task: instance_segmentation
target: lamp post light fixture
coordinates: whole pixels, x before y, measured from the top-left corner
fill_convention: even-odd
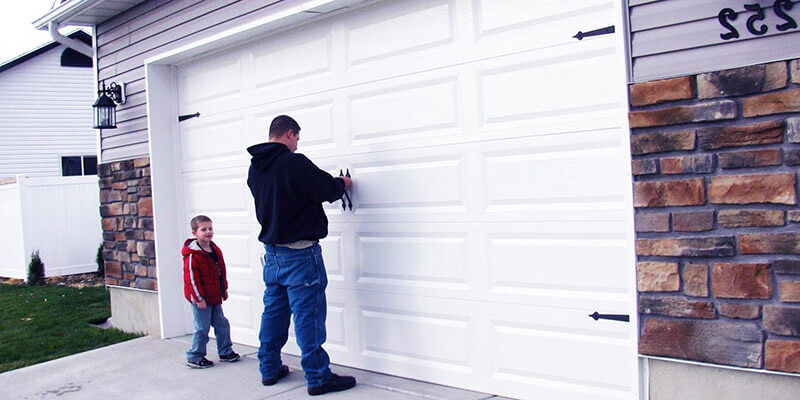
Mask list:
[[[116,104],[124,104],[125,100],[125,96],[124,85],[118,85],[113,81],[107,89],[103,81],[101,88],[98,92],[99,97],[92,106],[94,110],[94,129],[109,129],[116,128]]]

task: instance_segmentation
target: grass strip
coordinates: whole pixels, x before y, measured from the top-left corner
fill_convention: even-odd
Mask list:
[[[126,333],[116,329],[102,329],[90,324],[106,320],[110,315],[110,303],[108,290],[103,286],[76,288],[56,285],[32,286],[0,284],[0,373],[136,338],[142,335]]]

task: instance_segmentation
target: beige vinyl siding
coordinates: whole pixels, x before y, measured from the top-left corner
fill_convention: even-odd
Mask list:
[[[92,127],[92,104],[96,98],[93,87],[92,68],[64,67],[60,66],[60,57],[65,48],[58,46],[10,68],[0,73],[0,178],[24,174],[31,177],[61,176],[61,156],[95,155],[97,151],[96,132]]]
[[[800,27],[780,32],[775,26],[786,22],[778,17],[773,9],[774,0],[708,0],[704,1],[690,0],[628,0],[631,40],[632,80],[638,82],[726,69],[800,57]],[[768,31],[762,36],[751,34],[746,27],[747,21],[755,12],[745,10],[744,4],[758,4],[764,9],[765,19],[756,22],[755,27],[765,25]],[[718,21],[718,13],[725,8],[730,8],[737,12],[737,18],[730,22],[740,35],[739,39],[723,40],[719,35],[729,31]],[[800,4],[794,3],[794,7],[787,12],[800,26]]]

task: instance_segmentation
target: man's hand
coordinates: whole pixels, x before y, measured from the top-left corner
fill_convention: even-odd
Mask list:
[[[338,178],[343,180],[345,186],[345,190],[349,190],[350,187],[352,183],[351,178],[344,176],[340,176],[342,177],[338,177]]]
[[[201,301],[197,303],[196,304],[199,309],[206,309],[207,307],[206,301],[204,300]]]

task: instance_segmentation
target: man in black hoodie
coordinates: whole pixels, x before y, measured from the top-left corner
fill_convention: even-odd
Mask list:
[[[296,340],[302,352],[301,361],[310,396],[345,390],[355,386],[355,378],[330,373],[328,353],[321,347],[326,338],[326,307],[325,290],[328,281],[318,241],[327,236],[327,220],[321,202],[333,202],[340,199],[352,182],[346,177],[334,177],[319,168],[303,155],[295,153],[301,129],[296,121],[288,116],[282,115],[274,118],[270,126],[269,141],[249,147],[248,152],[252,155],[247,182],[255,201],[256,216],[261,226],[259,237],[265,248],[263,279],[266,286],[264,297],[264,308],[259,336],[260,344],[258,355],[263,385],[273,385],[289,373],[289,368],[281,363],[280,352],[287,340],[291,314],[294,314]]]

